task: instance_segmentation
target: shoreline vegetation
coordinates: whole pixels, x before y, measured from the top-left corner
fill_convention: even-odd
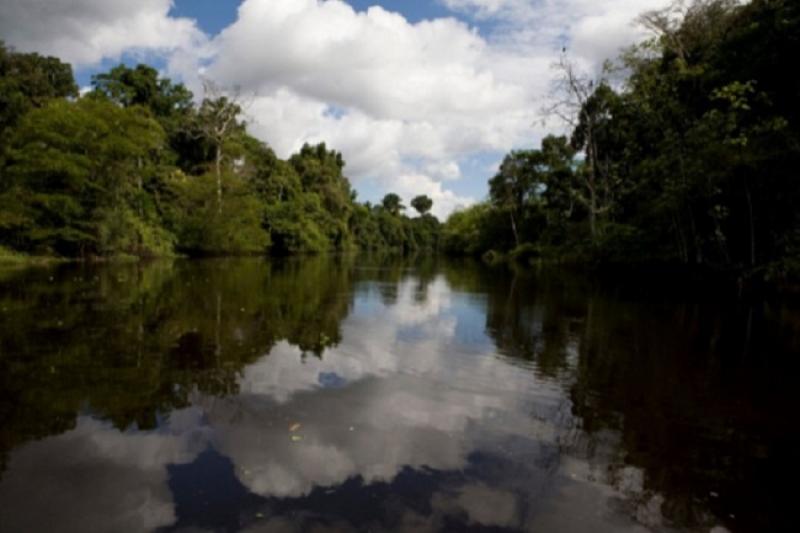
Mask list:
[[[0,258],[0,262],[38,261],[48,257],[93,261],[135,257],[280,255],[384,249],[411,251],[438,249],[439,222],[430,212],[434,202],[423,194],[410,200],[417,216],[409,217],[399,196],[389,192],[379,205],[358,202],[345,174],[342,155],[323,144],[305,146],[286,160],[279,159],[270,147],[248,134],[240,99],[206,82],[205,96],[198,105],[186,87],[161,77],[153,67],[120,65],[93,77],[93,89],[80,96],[70,66],[56,58],[18,53],[0,45]]]
[[[17,52],[0,44],[0,265],[69,260],[105,261],[163,257],[276,255],[387,250],[407,254],[430,252],[481,257],[488,262],[551,263],[603,271],[646,270],[674,276],[719,276],[758,290],[768,286],[800,294],[800,186],[796,178],[800,162],[800,75],[790,66],[800,53],[800,5],[791,1],[757,0],[744,4],[728,0],[698,0],[643,14],[638,21],[651,31],[650,38],[626,50],[599,73],[584,72],[570,61],[566,49],[558,64],[554,103],[544,111],[569,126],[567,135],[546,135],[538,148],[509,152],[490,181],[488,199],[452,213],[443,224],[430,213],[434,203],[422,193],[410,202],[417,216],[411,217],[398,194],[389,193],[380,204],[360,203],[345,174],[343,155],[321,144],[304,146],[285,161],[247,131],[245,98],[206,81],[202,100],[147,65],[119,66],[93,77],[92,89],[80,95],[70,66],[56,58]]]
[[[800,157],[800,74],[787,66],[800,54],[800,3],[777,0],[755,0],[745,3],[722,0],[697,0],[642,14],[637,21],[650,30],[650,38],[626,50],[599,73],[584,72],[564,54],[555,66],[557,77],[552,105],[542,110],[569,125],[567,135],[545,135],[537,149],[514,150],[505,157],[489,183],[489,199],[452,215],[442,227],[442,249],[480,255],[490,262],[506,259],[543,261],[603,271],[646,271],[675,276],[721,277],[758,291],[769,287],[798,292],[800,275],[800,190],[797,179]]]

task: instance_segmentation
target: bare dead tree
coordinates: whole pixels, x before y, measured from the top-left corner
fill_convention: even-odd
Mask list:
[[[237,86],[232,90],[225,90],[211,80],[203,79],[204,98],[197,114],[196,127],[199,135],[212,143],[215,150],[215,166],[218,213],[222,208],[222,166],[225,144],[236,131],[240,130],[243,125],[238,119],[244,113],[244,103],[240,90]]]
[[[686,61],[687,51],[679,31],[681,21],[685,18],[688,9],[686,0],[675,0],[671,4],[664,8],[656,10],[652,10],[642,13],[636,20],[637,23],[649,31],[656,37],[664,40],[665,44],[682,60]]]
[[[598,151],[595,128],[595,121],[588,108],[588,103],[598,86],[604,82],[605,67],[599,78],[580,71],[563,50],[559,60],[551,66],[557,73],[552,93],[554,99],[552,103],[543,109],[545,117],[556,117],[570,128],[573,132],[582,126],[584,133],[584,148],[586,160],[586,171],[579,176],[584,190],[573,190],[574,197],[586,207],[589,213],[590,235],[594,241],[597,236],[597,218],[610,209],[609,205],[600,206]]]
[[[700,35],[722,31],[726,14],[730,13],[739,0],[673,0],[671,4],[661,9],[648,11],[642,14],[636,19],[637,23],[647,29],[657,38],[661,40],[664,47],[672,52],[685,64],[689,61],[689,53],[692,47],[692,42],[697,39]]]

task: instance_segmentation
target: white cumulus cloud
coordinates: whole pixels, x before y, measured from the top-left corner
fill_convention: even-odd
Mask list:
[[[23,51],[33,51],[57,56],[78,66],[95,64],[105,58],[116,58],[126,52],[139,52],[170,53],[180,49],[197,49],[203,46],[206,37],[197,27],[194,21],[186,18],[176,18],[169,15],[172,4],[171,0],[138,0],[134,1],[94,0],[0,0],[0,36],[10,44]]]

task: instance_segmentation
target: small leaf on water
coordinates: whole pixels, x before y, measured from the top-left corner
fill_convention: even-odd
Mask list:
[[[291,440],[294,442],[298,442],[302,440],[302,437],[298,435],[292,435]]]
[[[301,428],[301,424],[299,423],[294,423],[289,427],[289,431],[292,432],[294,432]]]

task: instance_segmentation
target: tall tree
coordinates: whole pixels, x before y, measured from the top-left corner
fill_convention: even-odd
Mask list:
[[[387,193],[382,200],[382,205],[384,209],[388,212],[393,215],[397,215],[403,210],[405,210],[405,207],[402,203],[401,198],[397,194],[393,193]]]
[[[420,195],[415,197],[411,200],[411,204],[414,209],[422,216],[423,216],[430,212],[433,205],[433,200],[426,195]]]
[[[43,106],[52,98],[77,97],[78,93],[71,66],[54,57],[47,57],[34,53],[18,53],[8,48],[0,40],[0,133],[17,122],[21,116],[31,109]]]
[[[498,171],[489,182],[489,192],[492,203],[508,215],[515,245],[519,247],[521,243],[519,222],[531,200],[542,192],[542,178],[533,160],[539,155],[534,151],[513,151],[504,158]]]
[[[609,65],[604,66],[602,75],[595,77],[582,72],[578,68],[567,56],[565,51],[555,66],[559,76],[556,83],[556,101],[545,111],[558,117],[573,129],[572,146],[585,154],[582,176],[582,187],[575,191],[577,197],[585,206],[589,214],[589,227],[592,240],[596,244],[599,236],[598,218],[610,211],[612,192],[608,167],[601,167],[601,161],[605,159],[598,141],[599,130],[608,123],[613,92],[607,84],[606,77]]]
[[[233,136],[243,130],[244,126],[238,119],[243,111],[238,94],[227,95],[214,83],[206,81],[204,85],[205,96],[196,116],[196,126],[201,135],[213,145],[215,156],[214,160],[215,164],[217,207],[218,212],[221,212],[223,191],[222,180],[222,168],[225,146],[226,142]]]
[[[92,78],[92,84],[95,92],[103,95],[124,107],[130,107],[136,105],[144,106],[151,110],[155,116],[161,119],[171,117],[176,114],[184,113],[192,107],[192,93],[182,83],[175,84],[169,78],[160,78],[157,70],[147,65],[140,64],[133,68],[120,64],[106,73],[95,74]]]

